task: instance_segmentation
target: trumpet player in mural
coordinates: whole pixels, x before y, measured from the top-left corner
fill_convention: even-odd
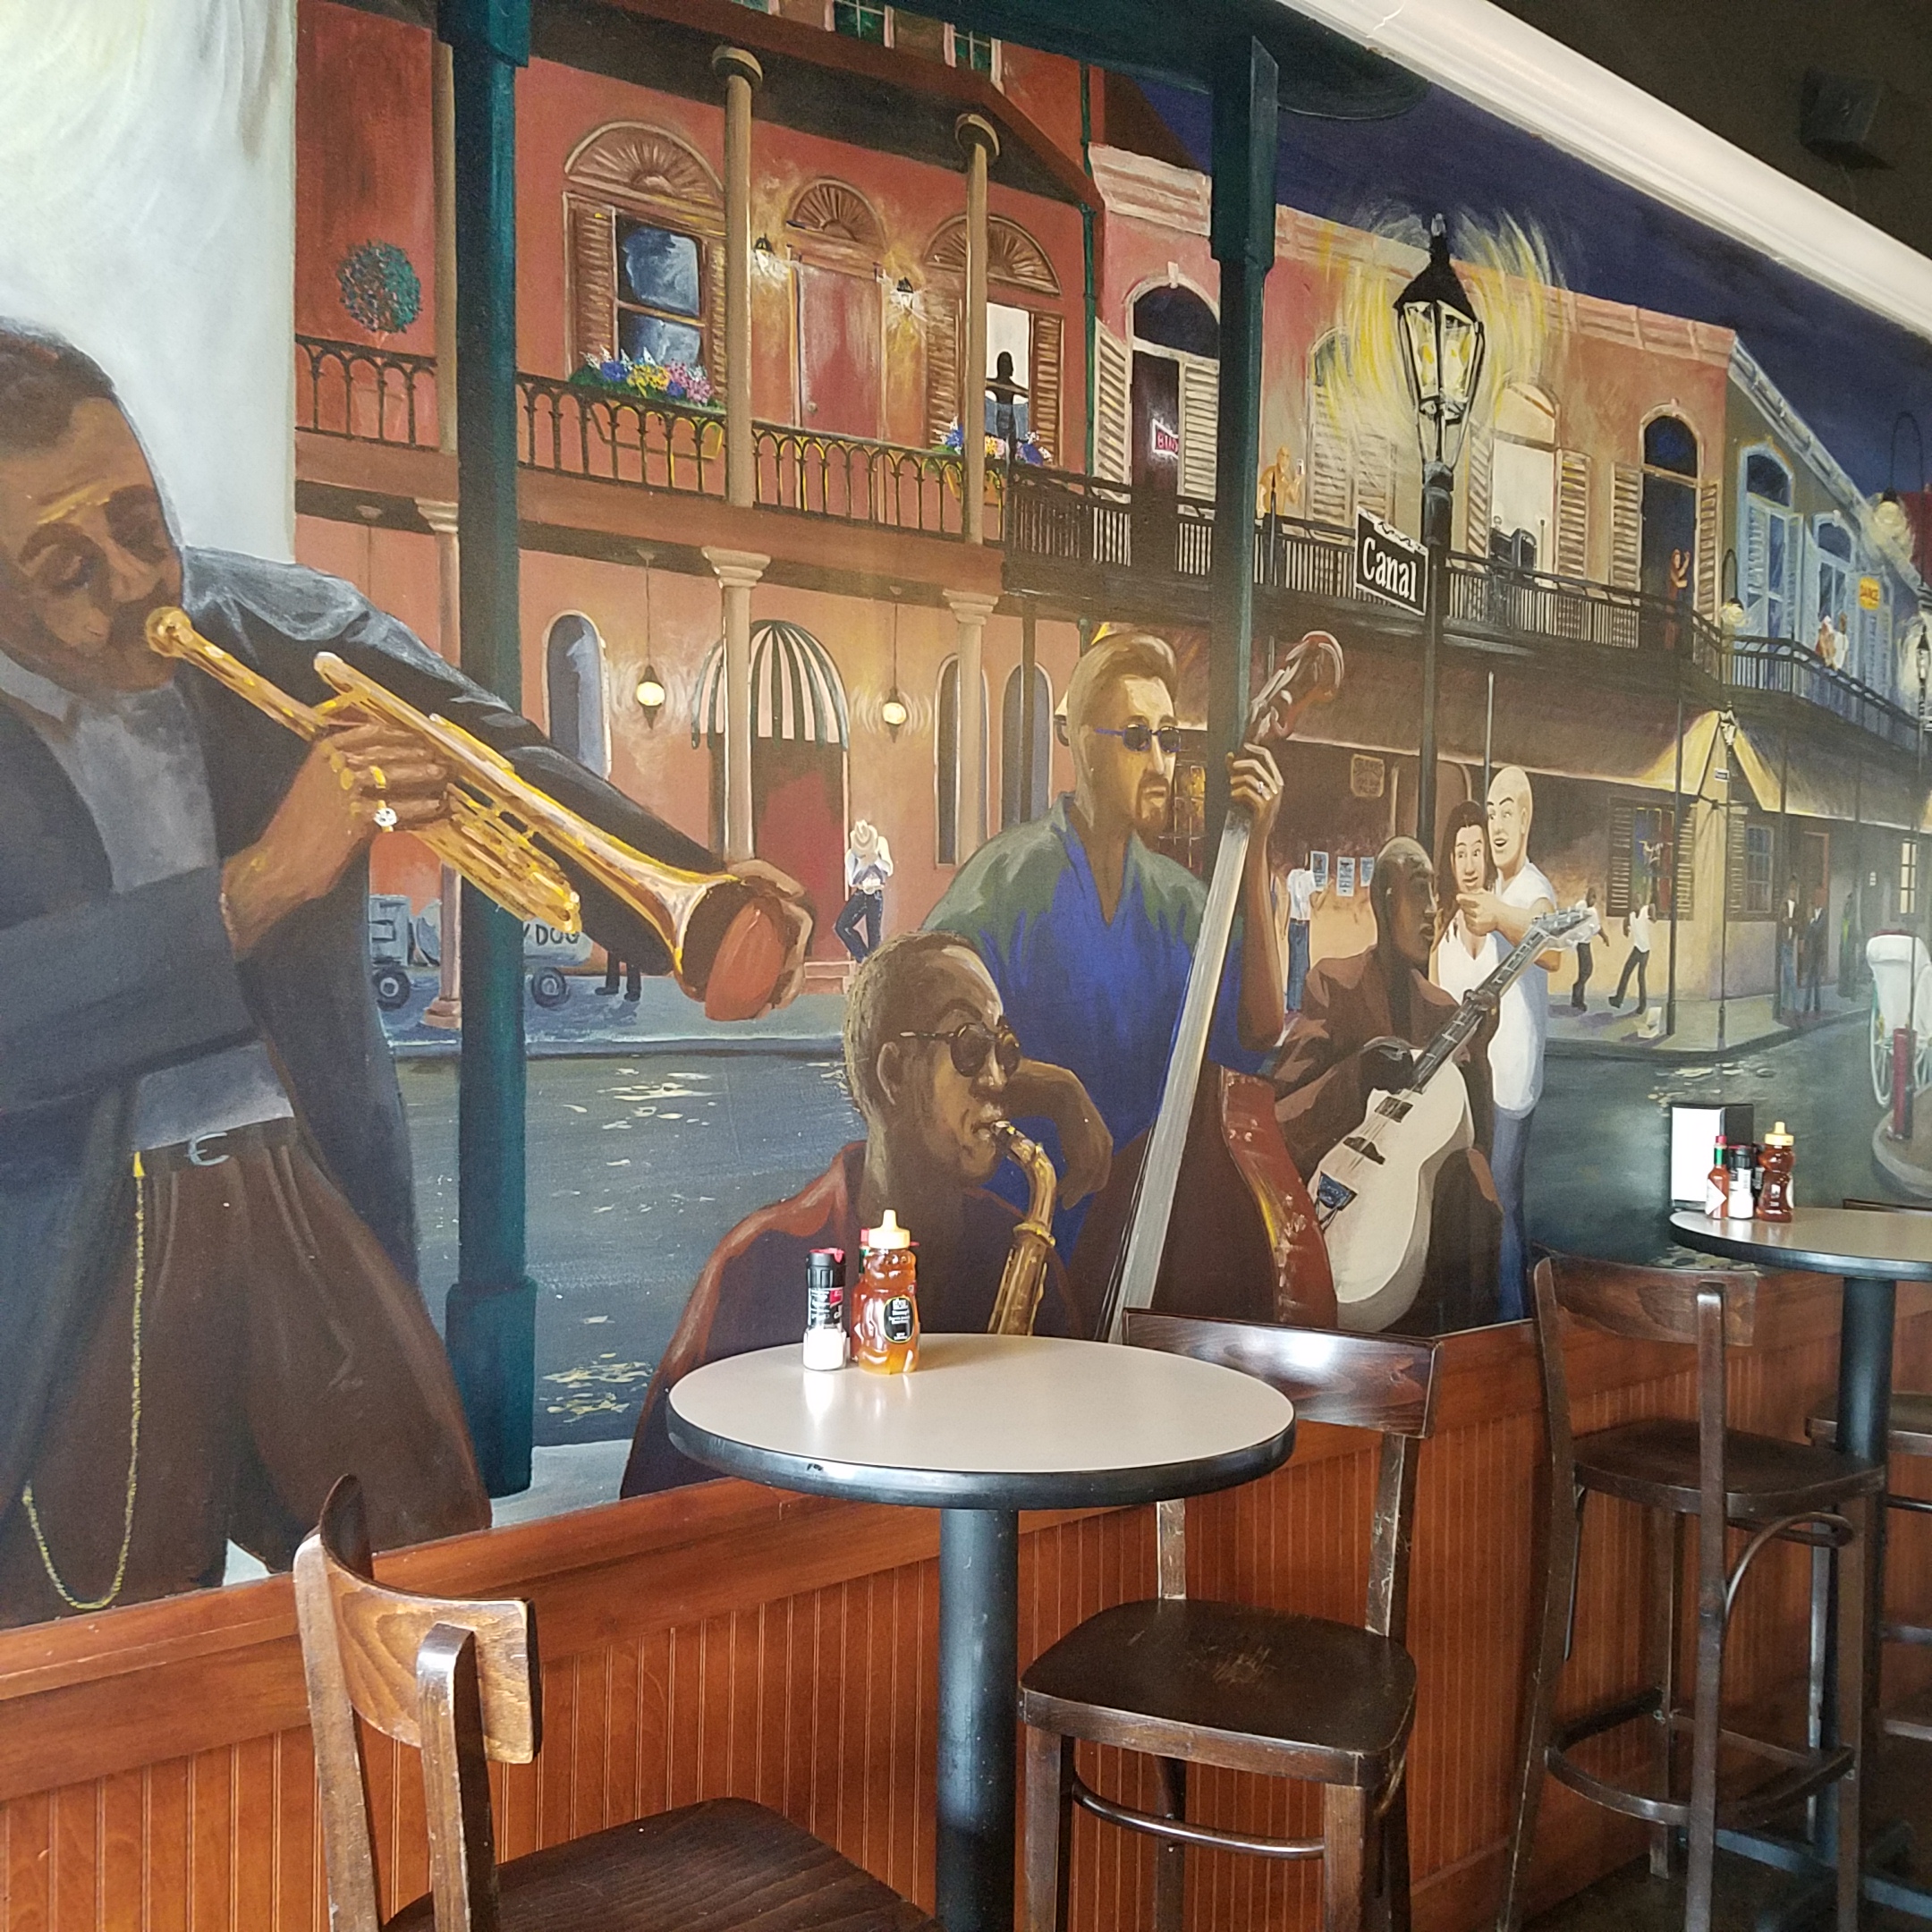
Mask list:
[[[378,1545],[484,1526],[490,1519],[447,1364],[416,1284],[415,1233],[402,1109],[366,969],[367,848],[380,827],[448,835],[453,772],[432,739],[364,710],[290,731],[220,682],[149,648],[150,619],[182,606],[182,631],[303,708],[326,698],[313,662],[326,649],[372,683],[463,726],[580,824],[689,870],[716,870],[711,855],[555,750],[530,724],[459,674],[346,584],[302,568],[180,547],[142,447],[103,370],[64,343],[0,323],[0,1595],[1,1622],[87,1611],[220,1580],[230,1540],[283,1567],[341,1472],[360,1473]],[[658,931],[585,876],[586,923],[602,942],[661,972],[673,962]],[[790,923],[793,947],[772,989],[783,1000],[796,982],[807,923],[789,881],[759,880]]]
[[[788,1199],[760,1210],[733,1228],[708,1258],[647,1393],[622,1488],[627,1496],[708,1479],[668,1442],[665,1398],[677,1379],[709,1360],[796,1341],[803,1323],[807,1257],[815,1249],[841,1248],[855,1267],[860,1233],[892,1208],[917,1241],[920,1326],[926,1333],[1025,1329],[1060,1336],[1078,1334],[1060,1256],[1042,1241],[1051,1211],[1051,1167],[1014,1141],[1006,1122],[1019,1113],[1052,1118],[1070,1161],[1063,1190],[1080,1198],[1105,1182],[1112,1146],[1091,1100],[1072,1073],[1025,1057],[987,970],[969,944],[945,931],[926,931],[891,937],[857,970],[848,991],[843,1029],[849,1091],[865,1123],[865,1138],[841,1149],[824,1175]],[[1008,1157],[1021,1165],[1031,1192],[1026,1217],[986,1186]]]

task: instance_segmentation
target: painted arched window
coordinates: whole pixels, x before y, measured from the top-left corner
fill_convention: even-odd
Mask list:
[[[1654,603],[1676,606],[1690,603],[1699,577],[1699,446],[1695,434],[1686,422],[1666,412],[1651,419],[1643,428],[1643,470],[1640,493],[1640,591]]]
[[[885,344],[879,263],[886,244],[884,225],[868,198],[849,182],[824,177],[801,189],[786,216],[785,237],[791,258],[795,306],[796,377],[799,424],[809,431],[877,438],[883,429]]]
[[[1205,503],[1214,498],[1218,387],[1218,323],[1213,309],[1199,292],[1182,284],[1163,283],[1145,288],[1131,304],[1131,480],[1163,495],[1176,493]]]
[[[1209,360],[1218,360],[1218,321],[1205,299],[1183,284],[1150,287],[1138,297],[1132,308],[1133,335],[1138,341]]]
[[[1036,665],[1033,673],[1034,682],[1030,741],[1030,809],[1022,814],[1021,776],[1028,769],[1028,754],[1023,751],[1023,666],[1015,665],[1005,681],[1002,708],[1002,770],[1001,829],[1030,818],[1044,816],[1050,804],[1053,699],[1046,671]]]
[[[960,851],[960,691],[958,658],[949,657],[941,668],[936,702],[935,743],[937,863],[947,865],[958,864]],[[982,672],[979,757],[982,777],[980,795],[984,798],[989,749],[988,708],[985,679]]]
[[[561,615],[550,625],[546,646],[546,670],[550,738],[556,747],[597,776],[608,777],[611,760],[605,687],[603,641],[595,625],[583,614],[572,612]]]
[[[1790,469],[1771,451],[1762,447],[1746,452],[1741,461],[1743,488],[1740,510],[1741,595],[1747,611],[1746,633],[1780,639],[1793,637],[1797,615],[1799,569],[1799,525],[1792,509],[1792,478]]]

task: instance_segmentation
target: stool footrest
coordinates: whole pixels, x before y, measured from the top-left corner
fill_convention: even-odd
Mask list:
[[[1651,1824],[1686,1827],[1691,1819],[1690,1801],[1638,1791],[1583,1768],[1568,1755],[1577,1744],[1641,1718],[1657,1719],[1661,1710],[1661,1697],[1654,1688],[1582,1715],[1556,1728],[1545,1758],[1551,1775],[1593,1803]],[[1743,1829],[1765,1823],[1849,1773],[1854,1760],[1849,1746],[1802,1751],[1726,1728],[1719,1734],[1724,1744],[1782,1767],[1777,1775],[1733,1797],[1718,1799],[1717,1823],[1726,1829]],[[1899,1732],[1900,1735],[1932,1737],[1932,1698],[1919,1720],[1926,1728]],[[1669,1718],[1673,1731],[1686,1732],[1691,1728],[1690,1714],[1677,1710]]]
[[[1280,1860],[1309,1860],[1322,1857],[1326,1844],[1322,1839],[1290,1841],[1250,1836],[1187,1821],[1182,1818],[1152,1814],[1108,1800],[1092,1790],[1076,1773],[1072,1778],[1071,1797],[1075,1804],[1122,1828],[1164,1839]]]

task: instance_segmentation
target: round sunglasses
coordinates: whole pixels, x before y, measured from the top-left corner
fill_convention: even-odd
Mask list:
[[[1088,727],[1097,734],[1119,738],[1128,752],[1143,753],[1157,742],[1163,754],[1173,756],[1178,751],[1181,740],[1180,727],[1173,724],[1153,727],[1144,721],[1137,719],[1120,728],[1093,726]]]
[[[976,1078],[984,1071],[989,1056],[995,1059],[1004,1077],[1012,1079],[1024,1056],[1017,1036],[1003,1019],[995,1031],[974,1021],[945,1031],[903,1030],[896,1038],[946,1043],[953,1068],[965,1079]]]

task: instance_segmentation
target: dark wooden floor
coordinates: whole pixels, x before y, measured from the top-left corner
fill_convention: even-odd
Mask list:
[[[1532,1923],[1530,1932],[1682,1932],[1684,1900],[1682,1882],[1653,1880],[1642,1860],[1619,1870]],[[1904,1818],[1911,1828],[1912,1866],[1921,1883],[1932,1883],[1932,1747],[1899,1743],[1889,1746],[1882,1759],[1873,1814],[1881,1820]],[[1789,1896],[1793,1881],[1787,1876],[1722,1852],[1718,1853],[1713,1932],[1758,1932],[1760,1915],[1774,1912],[1781,1898]],[[1863,1932],[1925,1932],[1926,1921],[1867,1906]],[[1823,1928],[1830,1923],[1829,1899],[1809,1925]]]

